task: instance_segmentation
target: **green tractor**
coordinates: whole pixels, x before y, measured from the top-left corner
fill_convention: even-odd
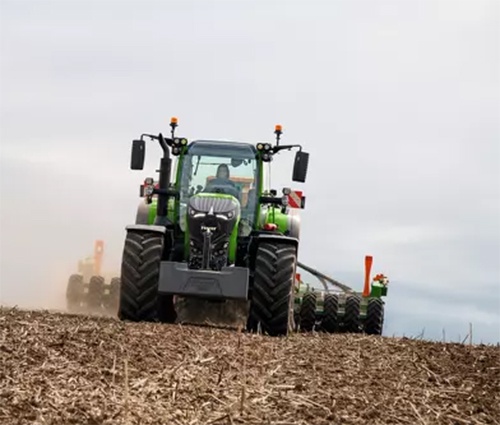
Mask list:
[[[298,210],[305,208],[305,198],[301,193],[284,187],[280,196],[265,184],[273,157],[281,151],[296,149],[292,181],[305,183],[310,155],[299,145],[280,145],[281,125],[275,128],[275,143],[249,143],[212,140],[189,140],[175,136],[177,118],[171,120],[171,136],[144,134],[132,143],[131,170],[143,170],[145,157],[145,138],[158,141],[163,153],[160,163],[158,184],[151,178],[146,178],[140,192],[144,198],[138,207],[135,225],[127,226],[122,260],[120,295],[118,318],[129,321],[158,321],[172,324],[177,320],[176,298],[195,298],[217,303],[232,299],[247,305],[246,327],[250,332],[259,331],[274,336],[285,335],[294,329],[294,290],[299,247],[300,221]],[[171,155],[177,160],[174,168]]]
[[[389,280],[382,274],[377,274],[370,285],[370,273],[373,260],[372,256],[365,256],[365,284],[362,292],[356,292],[348,286],[333,279],[308,266],[299,262],[298,267],[310,273],[320,281],[324,287],[324,291],[316,290],[308,285],[304,286],[302,282],[298,283],[294,302],[296,322],[300,331],[307,332],[317,330],[329,333],[345,332],[352,333],[358,333],[362,332],[373,335],[381,335],[383,330],[385,304],[382,298],[387,295]],[[336,291],[332,291],[332,286],[336,288]]]

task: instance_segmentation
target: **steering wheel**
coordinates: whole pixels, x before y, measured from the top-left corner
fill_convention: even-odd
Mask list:
[[[239,200],[240,196],[239,195],[239,191],[235,184],[230,180],[219,178],[215,178],[207,183],[203,191],[211,193],[224,193],[232,195]]]
[[[239,200],[240,196],[239,192],[237,188],[230,185],[218,184],[208,184],[203,191],[203,192],[212,193],[223,193],[228,194],[233,196],[237,199]]]

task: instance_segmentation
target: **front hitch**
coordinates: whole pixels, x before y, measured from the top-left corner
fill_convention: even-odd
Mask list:
[[[213,232],[211,228],[206,226],[202,226],[203,240],[204,240],[203,244],[202,261],[202,269],[206,270],[210,269],[210,260],[212,256],[212,238]]]

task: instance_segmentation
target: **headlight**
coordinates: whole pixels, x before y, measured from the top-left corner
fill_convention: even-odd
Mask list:
[[[215,215],[219,218],[226,220],[232,219],[234,216],[234,212],[232,211],[227,212],[229,213],[221,214],[220,214]]]
[[[205,217],[206,215],[206,213],[202,212],[200,212],[190,207],[188,209],[188,213],[190,217],[196,218]]]

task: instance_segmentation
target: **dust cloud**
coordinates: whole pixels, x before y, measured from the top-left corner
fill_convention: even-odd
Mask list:
[[[218,327],[237,328],[245,329],[249,307],[248,303],[245,301],[227,300],[223,302],[213,302],[206,300],[191,298],[178,297],[176,300],[177,323],[196,325],[209,325]]]
[[[66,285],[70,274],[77,272],[78,261],[92,255],[95,239],[104,239],[103,275],[107,277],[119,273],[119,269],[125,232],[125,226],[133,221],[138,198],[119,194],[117,203],[110,195],[116,192],[114,186],[104,186],[89,173],[88,178],[80,175],[69,175],[43,164],[20,160],[16,161],[0,161],[0,304],[6,306],[17,306],[21,308],[42,308],[60,310],[65,309],[65,297]],[[121,190],[129,193],[133,187],[127,188],[126,182]],[[120,197],[131,202],[120,205]]]

